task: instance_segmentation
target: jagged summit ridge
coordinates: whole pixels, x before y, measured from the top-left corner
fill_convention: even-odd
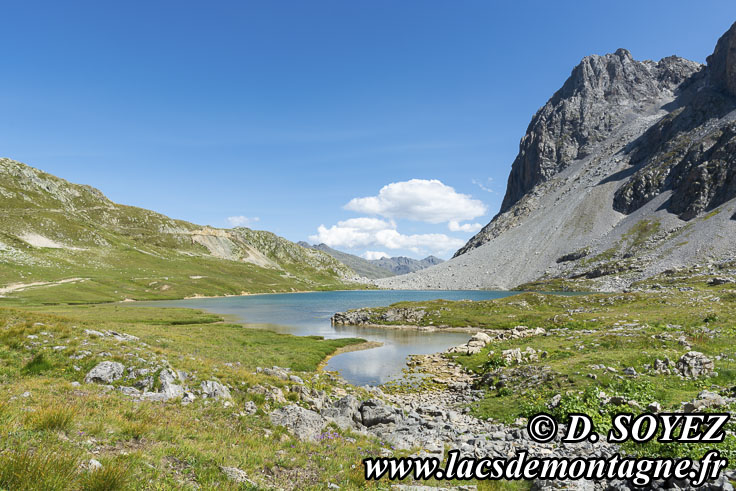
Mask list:
[[[633,120],[650,115],[664,105],[671,102],[687,82],[702,69],[702,65],[676,56],[669,56],[657,62],[634,60],[629,50],[621,49],[612,54],[587,56],[574,69],[565,83],[533,117],[521,142],[519,152],[512,165],[504,198],[499,214],[454,255],[459,256],[485,243],[515,224],[528,210],[527,203],[519,203],[529,196],[534,188],[556,176],[574,162],[584,159],[622,127]],[[511,216],[504,219],[504,213]]]

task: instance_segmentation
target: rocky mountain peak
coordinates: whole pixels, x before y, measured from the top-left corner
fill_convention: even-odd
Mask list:
[[[536,185],[547,180],[567,167],[571,162],[586,157],[595,144],[604,140],[632,115],[641,115],[672,99],[673,94],[681,84],[701,69],[701,65],[675,56],[665,58],[657,62],[635,60],[627,49],[618,49],[615,53],[587,56],[576,66],[564,84],[534,116],[520,144],[519,153],[512,165],[505,196],[501,208],[501,213],[507,211]]]
[[[716,87],[727,92],[727,93],[736,97],[736,23],[734,23],[728,31],[721,36],[716,45],[714,52],[706,60],[711,83]]]
[[[532,118],[513,163],[501,212],[447,262],[417,273],[382,280],[379,285],[394,288],[511,288],[523,283],[545,280],[584,281],[587,288],[618,290],[644,278],[696,264],[729,264],[736,255],[736,110],[736,24],[721,37],[706,66],[674,56],[655,61],[638,61],[624,48],[609,54],[587,56],[575,67],[566,82]]]

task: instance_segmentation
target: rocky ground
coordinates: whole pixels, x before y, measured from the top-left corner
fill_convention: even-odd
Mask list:
[[[522,417],[512,424],[503,424],[477,418],[469,414],[469,405],[483,396],[483,391],[475,388],[486,385],[484,381],[450,360],[445,354],[474,352],[492,342],[494,338],[480,331],[463,345],[452,348],[446,353],[413,356],[410,363],[410,374],[419,374],[431,383],[431,389],[401,391],[386,394],[379,389],[372,389],[373,397],[361,400],[352,395],[335,398],[325,394],[316,402],[311,394],[305,394],[304,400],[310,404],[311,410],[295,404],[282,407],[272,412],[270,416],[273,423],[284,426],[298,438],[309,439],[321,438],[328,424],[333,423],[342,429],[373,436],[389,444],[382,455],[391,456],[400,451],[415,451],[412,455],[444,457],[446,449],[458,449],[463,457],[510,457],[523,450],[536,457],[605,457],[621,451],[618,446],[604,441],[569,444],[557,443],[566,429],[561,427],[558,438],[547,444],[538,443],[529,438],[526,428],[526,420]],[[553,482],[535,481],[531,489],[621,490],[639,489],[627,482],[617,481],[592,482],[588,481]],[[698,374],[711,367],[701,354],[691,352],[672,367],[676,370]],[[713,482],[707,483],[700,489],[733,489],[727,477],[736,478],[736,473],[730,472]],[[686,409],[700,410],[711,405],[711,399],[721,397],[714,394],[702,394],[701,398]],[[689,489],[687,483],[659,482],[652,485],[651,489]],[[531,355],[514,351],[502,354],[510,359]],[[545,333],[520,331],[510,336],[526,337]],[[532,382],[545,375],[525,373],[522,378]],[[419,486],[400,485],[399,489],[425,489]],[[625,405],[627,401],[612,400],[612,404]],[[291,389],[303,394],[302,389],[295,387]],[[725,405],[726,401],[721,400],[716,403]]]

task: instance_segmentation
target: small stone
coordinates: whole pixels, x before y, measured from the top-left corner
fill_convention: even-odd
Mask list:
[[[221,466],[220,468],[222,472],[226,475],[226,477],[234,482],[243,484],[247,484],[250,486],[258,487],[256,483],[248,478],[247,474],[243,470],[233,467],[229,467]]]
[[[652,413],[657,413],[661,412],[662,407],[660,403],[656,401],[651,403],[647,406],[647,412]]]
[[[244,405],[243,409],[246,414],[251,415],[255,414],[256,413],[258,409],[256,404],[252,401],[247,401]]]

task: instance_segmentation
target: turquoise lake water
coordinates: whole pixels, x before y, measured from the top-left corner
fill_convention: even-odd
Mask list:
[[[326,369],[337,371],[348,381],[356,385],[379,385],[400,376],[409,355],[438,352],[468,341],[470,333],[425,332],[406,330],[365,328],[352,326],[331,326],[330,319],[335,312],[363,307],[382,306],[401,301],[418,301],[438,299],[457,300],[483,300],[499,298],[511,295],[517,292],[493,291],[429,291],[381,290],[377,291],[345,291],[260,295],[156,302],[156,305],[196,308],[234,317],[244,325],[297,335],[318,335],[327,338],[356,337],[383,343],[381,347],[337,355],[330,359]]]

